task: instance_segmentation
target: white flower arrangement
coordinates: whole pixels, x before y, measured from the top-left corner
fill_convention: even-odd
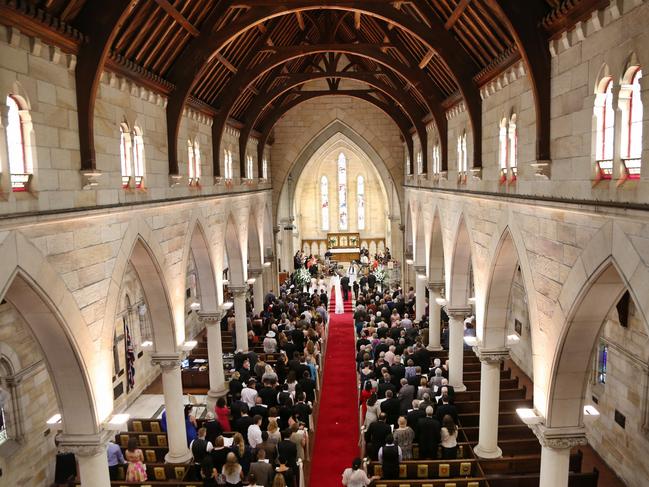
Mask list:
[[[379,266],[373,271],[373,275],[375,276],[376,280],[378,283],[382,283],[385,281],[386,277],[386,273],[382,266],[383,265]]]
[[[311,281],[311,276],[308,270],[302,267],[295,272],[293,279],[295,285],[301,287],[309,285]]]

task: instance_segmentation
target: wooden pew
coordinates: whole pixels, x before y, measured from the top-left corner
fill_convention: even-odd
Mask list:
[[[189,481],[188,477],[191,471],[192,464],[180,464],[150,463],[146,463],[147,478],[151,480],[164,481]],[[118,465],[118,479],[125,480],[127,465]]]
[[[465,442],[458,442],[457,459],[470,459],[474,458],[471,445]],[[413,443],[413,458],[417,461],[419,458],[419,447],[417,443]],[[441,447],[438,447],[437,457],[441,459]]]
[[[179,487],[202,487],[204,482],[188,481],[164,481],[146,480],[148,481],[139,482],[113,481],[110,483],[111,487]],[[80,481],[74,481],[76,482],[65,485],[69,485],[80,486]]]
[[[540,455],[541,451],[541,446],[537,438],[533,437],[528,439],[515,439],[498,441],[498,445],[502,451],[503,457],[514,457],[522,455],[530,455],[528,454]],[[477,441],[471,445],[473,446],[477,445]]]
[[[515,399],[525,399],[527,391],[525,386],[519,388],[509,389],[505,389],[501,387],[500,392],[500,400]],[[470,391],[465,391],[455,393],[455,402],[480,401],[480,391]]]
[[[416,480],[405,480],[401,479],[397,480],[377,480],[369,484],[374,487],[489,487],[489,485],[484,477],[478,478],[456,478],[438,479]]]
[[[479,427],[479,412],[474,412],[472,413],[467,413],[459,414],[459,422],[462,427]],[[519,425],[523,424],[518,415],[514,412],[508,411],[510,412],[499,412],[499,416],[498,425]]]
[[[463,376],[463,380],[470,381],[480,381],[481,372],[464,372]],[[500,370],[500,375],[501,379],[511,379],[511,369]]]
[[[518,389],[518,381],[519,383],[518,377],[508,379],[501,379],[500,386],[501,390],[508,389]],[[480,380],[464,380],[464,384],[468,391],[480,391],[480,384],[481,384]]]
[[[496,477],[489,477],[488,482],[490,487],[538,487],[540,475],[538,473],[531,474]],[[597,469],[594,469],[593,472],[569,473],[568,487],[597,487],[599,473]]]
[[[524,424],[516,424],[514,425],[499,425],[498,430],[498,437],[499,441],[503,440],[526,439],[535,439],[536,437],[530,428]],[[479,427],[463,427],[459,430],[465,437],[467,442],[473,443],[478,441],[479,437]]]
[[[400,464],[399,479],[428,479],[454,477],[479,477],[481,474],[475,459],[463,459],[459,460],[414,460],[402,461]],[[369,463],[367,471],[369,476],[382,476],[382,468],[380,463],[374,461]]]
[[[538,474],[540,467],[541,455],[520,455],[520,456],[491,459],[479,459],[478,462],[483,472],[486,477],[506,475],[529,474]],[[570,458],[569,468],[571,472],[580,473],[582,468],[583,452],[579,449],[576,453],[571,453]]]

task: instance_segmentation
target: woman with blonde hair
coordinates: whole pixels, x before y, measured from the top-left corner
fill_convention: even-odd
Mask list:
[[[412,447],[415,436],[414,430],[407,425],[406,417],[400,416],[398,419],[398,428],[395,429],[393,435],[395,444],[401,448],[402,452],[402,460],[410,460],[413,458]]]
[[[270,417],[269,419],[268,426],[267,430],[269,438],[268,439],[269,443],[276,445],[281,441],[281,435],[277,421],[277,417]]]
[[[281,474],[276,474],[274,479],[273,482],[272,487],[287,487],[284,478]]]
[[[243,470],[241,466],[238,462],[235,454],[231,452],[227,456],[226,462],[223,468],[222,473],[225,478],[225,485],[230,486],[234,486],[238,487],[242,486],[242,481],[244,476]]]

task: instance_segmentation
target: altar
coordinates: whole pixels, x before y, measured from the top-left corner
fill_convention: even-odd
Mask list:
[[[301,247],[304,253],[316,255],[322,258],[327,250],[332,253],[332,259],[342,262],[350,262],[353,260],[360,261],[360,249],[367,248],[372,256],[378,251],[383,251],[385,248],[385,239],[381,237],[361,237],[360,233],[356,232],[330,232],[326,234],[326,238],[302,238]]]

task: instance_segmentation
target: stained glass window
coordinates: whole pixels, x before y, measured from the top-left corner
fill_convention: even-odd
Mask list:
[[[248,155],[246,161],[247,164],[246,169],[246,177],[249,179],[253,179],[254,174],[253,171],[253,160],[252,156]]]
[[[440,148],[439,144],[435,144],[433,148],[432,156],[433,158],[433,174],[440,174],[441,172],[441,161]]]
[[[328,184],[328,180],[326,176],[321,176],[320,187],[321,211],[321,221],[322,219],[321,227],[323,231],[329,231],[329,201]]]
[[[606,384],[607,368],[608,350],[608,346],[604,342],[600,342],[598,353],[597,383],[602,384]]]
[[[338,194],[339,216],[338,230],[348,230],[348,215],[347,192],[347,167],[345,154],[341,152],[338,157],[337,174],[338,172]]]
[[[357,212],[358,216],[357,219],[358,226],[358,230],[365,230],[365,201],[364,180],[364,176],[358,176],[357,183]]]

